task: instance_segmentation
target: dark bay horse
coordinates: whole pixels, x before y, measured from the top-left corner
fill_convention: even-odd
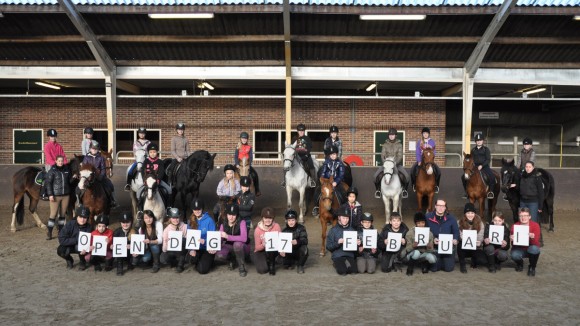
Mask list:
[[[18,170],[13,176],[12,181],[14,201],[12,208],[12,214],[11,231],[16,233],[16,222],[20,225],[22,225],[24,220],[24,196],[27,195],[30,201],[29,206],[29,210],[36,222],[37,226],[43,229],[46,229],[46,225],[41,221],[36,211],[38,203],[40,199],[40,194],[41,186],[35,183],[35,179],[41,168],[30,166]],[[72,176],[79,176],[80,161],[79,158],[75,156],[67,164],[71,172]],[[74,204],[70,199],[69,202],[69,212],[71,211]],[[71,184],[71,189],[76,188],[76,183]],[[71,198],[75,197],[74,191],[71,191]],[[72,216],[71,214],[67,213],[67,215]]]
[[[483,218],[487,217],[487,221],[491,221],[491,214],[495,211],[498,197],[500,190],[500,182],[499,184],[500,177],[497,171],[492,170],[493,174],[497,181],[494,188],[489,190],[494,194],[494,199],[488,199],[488,210],[486,215],[485,213],[485,201],[487,198],[488,188],[483,179],[483,172],[478,170],[470,154],[464,154],[463,167],[463,176],[467,183],[466,186],[466,190],[468,198],[471,203],[479,202],[479,215]]]
[[[422,157],[422,164],[418,168],[418,174],[416,180],[415,189],[418,207],[418,211],[423,211],[423,198],[427,196],[427,203],[426,211],[429,212],[433,210],[433,199],[436,188],[436,180],[433,166],[435,157],[432,148],[427,148],[423,150]]]
[[[520,194],[517,187],[510,187],[511,184],[517,184],[517,180],[522,172],[515,165],[513,159],[507,160],[502,158],[501,179],[501,190],[505,193],[512,211],[514,222],[519,221],[518,214],[520,199]],[[549,232],[554,232],[554,208],[555,182],[553,176],[547,171],[540,168],[536,168],[536,172],[540,174],[544,188],[544,202],[542,206],[542,211],[540,221],[549,224]]]
[[[94,227],[95,216],[103,213],[108,216],[110,213],[110,202],[104,188],[105,186],[104,182],[100,181],[97,176],[98,176],[96,168],[91,164],[81,164],[79,176],[80,175],[78,187],[81,191],[80,199],[83,205],[90,209],[90,222]]]
[[[321,194],[319,202],[319,218],[321,226],[321,232],[322,242],[320,256],[325,256],[326,252],[325,243],[326,245],[327,229],[327,224],[331,222],[333,226],[337,224],[337,219],[335,213],[340,207],[340,203],[335,193],[332,185],[333,181],[333,176],[328,179],[320,177]],[[341,187],[345,194],[349,186],[344,182],[340,182],[342,183],[336,187]]]

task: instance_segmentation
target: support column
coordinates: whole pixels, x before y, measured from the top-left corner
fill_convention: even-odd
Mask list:
[[[117,163],[117,159],[116,134],[116,85],[117,82],[115,73],[105,77],[106,99],[107,119],[108,141],[109,148],[112,148],[114,162]]]
[[[284,35],[285,59],[285,86],[286,90],[285,105],[285,127],[286,135],[285,139],[286,143],[291,143],[292,139],[291,140],[292,108],[292,82],[292,74],[291,67],[292,69],[291,58],[291,48],[290,27],[290,23],[289,0],[283,0],[283,13]]]
[[[462,93],[463,97],[462,132],[462,144],[463,152],[467,154],[471,152],[470,144],[472,129],[472,120],[473,98],[473,91],[474,83],[473,78],[470,78],[468,73],[466,69],[464,69],[463,76],[463,82]]]

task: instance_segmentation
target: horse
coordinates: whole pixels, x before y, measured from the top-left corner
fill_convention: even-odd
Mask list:
[[[27,195],[29,199],[29,210],[35,220],[37,226],[46,230],[46,226],[41,220],[36,212],[38,203],[40,199],[41,193],[40,195],[41,186],[37,184],[35,180],[42,169],[37,167],[29,166],[17,171],[12,177],[13,195],[14,200],[12,210],[11,232],[16,232],[16,222],[20,225],[22,225],[24,220],[24,195]],[[71,175],[76,178],[79,174],[80,163],[79,158],[74,156],[67,164],[71,171]],[[69,212],[72,212],[72,207],[74,207],[74,203],[69,199],[69,209],[65,212],[60,213],[72,216]],[[71,198],[76,198],[73,191],[71,191]],[[77,185],[71,186],[73,190]]]
[[[113,177],[114,171],[113,172],[114,164],[112,150],[111,148],[108,152],[103,150],[101,150],[101,155],[104,159],[105,163],[106,176],[110,179]]]
[[[320,254],[321,257],[325,256],[326,252],[325,243],[326,245],[327,229],[327,224],[331,222],[333,226],[337,224],[337,219],[334,213],[339,209],[340,203],[334,192],[332,184],[334,180],[333,177],[327,178],[320,177],[321,189],[321,196],[319,202],[320,213],[319,214],[319,218],[321,226],[321,230],[322,242]],[[344,193],[349,188],[344,181],[341,184],[336,186],[342,187]]]
[[[186,158],[181,164],[178,170],[173,175],[176,182],[168,182],[169,180],[164,180],[172,185],[172,191],[169,203],[171,207],[177,207],[181,208],[187,217],[190,212],[190,205],[193,198],[199,197],[199,187],[204,180],[208,172],[213,170],[216,153],[212,154],[204,150],[198,150]],[[164,165],[167,167],[171,161],[170,158],[164,160]],[[179,196],[179,203],[175,202]]]
[[[225,211],[226,206],[231,205],[234,203],[235,199],[234,197],[230,197],[224,196],[219,198],[218,197],[219,213],[219,214],[216,220],[216,225],[218,226],[226,222],[227,222],[227,217]]]
[[[104,189],[105,185],[103,182],[98,179],[97,170],[92,164],[87,164],[81,163],[80,168],[80,178],[78,186],[81,192],[79,196],[84,206],[89,208],[90,212],[89,220],[92,226],[95,221],[95,216],[102,214],[109,215],[111,210],[109,199]]]
[[[154,175],[147,175],[145,179],[145,186],[144,190],[140,196],[144,196],[143,209],[140,211],[151,210],[157,219],[163,223],[166,216],[165,204],[164,203],[160,193],[158,190],[159,189],[159,185]]]
[[[251,185],[250,188],[253,193],[257,196],[261,195],[259,189],[256,189],[255,185],[258,181],[258,176],[256,172],[251,169],[251,165],[249,164],[249,160],[246,158],[244,158],[239,161],[239,169],[238,167],[235,173],[235,178],[239,180],[241,177],[245,176],[249,176],[251,181]]]
[[[463,176],[466,181],[466,191],[468,198],[471,203],[475,203],[476,199],[479,203],[479,213],[482,218],[485,216],[485,199],[487,199],[488,188],[483,179],[483,172],[479,171],[478,170],[470,154],[464,154],[463,167]],[[496,210],[497,199],[500,189],[500,183],[496,182],[494,189],[489,190],[494,194],[494,199],[488,199],[489,216],[488,220],[491,221],[491,213]],[[501,178],[497,172],[492,170],[493,174],[497,181]],[[478,172],[476,177],[474,175]]]
[[[423,211],[423,198],[426,196],[428,200],[428,203],[426,211],[429,212],[433,210],[433,198],[435,193],[436,185],[436,180],[433,167],[434,161],[435,156],[432,148],[425,148],[422,153],[422,164],[418,168],[418,174],[416,180],[415,188],[418,206],[418,211]]]
[[[137,194],[144,185],[144,177],[142,172],[142,168],[146,155],[146,151],[142,149],[136,150],[135,157],[136,165],[133,179],[131,181],[131,185],[130,194],[132,205],[133,216],[137,218],[137,214],[139,211]]]
[[[511,210],[512,210],[514,222],[518,222],[519,218],[518,214],[520,201],[520,195],[517,187],[510,187],[510,185],[516,183],[517,178],[521,172],[515,165],[513,159],[507,160],[502,158],[501,179],[501,190],[506,194]],[[547,171],[540,168],[536,168],[536,171],[540,174],[544,188],[544,201],[542,205],[541,222],[549,224],[548,232],[554,232],[554,219],[553,215],[554,211],[555,182],[553,176]]]
[[[305,194],[308,183],[308,176],[303,167],[301,160],[296,153],[295,146],[291,145],[287,145],[283,153],[283,169],[285,173],[285,179],[287,198],[287,209],[292,208],[292,194],[294,189],[300,193],[299,208],[299,223],[304,223],[304,214],[306,210]],[[313,155],[312,157],[312,161],[314,165],[315,175],[317,175],[319,166]]]
[[[390,224],[390,218],[391,212],[398,212],[402,215],[402,199],[401,197],[402,185],[400,181],[394,157],[387,157],[383,164],[384,177],[381,181],[381,194],[385,207],[386,224]],[[392,211],[391,208],[391,199],[392,201]]]

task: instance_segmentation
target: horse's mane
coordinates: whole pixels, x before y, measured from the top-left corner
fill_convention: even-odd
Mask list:
[[[92,172],[96,172],[96,168],[93,164],[89,163],[80,163],[80,171],[86,170],[90,170]]]

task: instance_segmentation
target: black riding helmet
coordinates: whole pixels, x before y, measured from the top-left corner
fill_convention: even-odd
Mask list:
[[[250,187],[251,185],[251,178],[248,176],[242,176],[240,179],[240,185],[246,187]]]
[[[389,129],[387,134],[390,135],[397,135],[397,130],[395,128],[391,128]]]
[[[192,210],[203,210],[204,206],[203,202],[200,199],[196,198],[192,200]]]
[[[133,215],[129,212],[124,212],[121,217],[120,219],[120,223],[131,223],[133,219],[132,216]]]
[[[88,127],[84,129],[84,134],[92,134],[90,135],[94,134],[93,128],[89,127]]]
[[[349,194],[353,193],[354,194],[358,197],[358,189],[355,187],[351,187],[347,189],[346,194],[346,195],[348,198]]]
[[[305,125],[301,123],[302,124],[298,124],[297,127],[297,131],[304,131],[306,130],[306,126]]]
[[[532,145],[533,143],[532,139],[528,137],[527,137],[523,139],[523,145]]]
[[[179,209],[180,208],[173,207],[169,207],[167,210],[166,214],[168,218],[179,218],[181,217],[181,213]]]
[[[49,129],[47,132],[47,136],[52,137],[57,137],[57,133],[58,134],[56,130],[54,129]]]
[[[286,220],[291,219],[297,219],[298,214],[296,214],[298,213],[294,210],[291,209],[286,212],[285,217]]]
[[[335,146],[331,146],[328,151],[328,155],[333,154],[338,154],[339,151],[337,147]]]
[[[95,149],[100,150],[100,145],[96,140],[92,140],[90,147],[90,148],[94,148]]]
[[[153,143],[150,143],[147,147],[147,151],[149,151],[153,150],[158,151],[158,147],[157,144]]]
[[[475,135],[475,141],[483,140],[485,139],[483,135],[484,134],[479,133]]]
[[[423,127],[421,133],[426,132],[430,134],[430,128],[426,127]]]
[[[363,214],[361,218],[361,221],[368,221],[373,222],[374,219],[371,213],[367,212],[363,213]]]
[[[107,226],[109,225],[109,220],[107,216],[100,214],[102,215],[97,216],[96,219],[96,224],[103,224]]]
[[[329,132],[330,133],[334,132],[338,133],[339,131],[338,127],[334,125],[330,127]]]
[[[76,216],[87,217],[87,219],[90,215],[90,209],[87,207],[83,205],[81,205],[75,209],[75,212]]]
[[[239,213],[239,207],[237,205],[233,204],[231,205],[227,205],[225,209],[225,213],[228,215],[236,215],[236,217]]]
[[[249,138],[249,134],[246,132],[241,132],[240,134],[240,138],[248,139]]]
[[[231,170],[235,172],[235,167],[231,164],[226,164],[224,167],[224,173],[229,170]]]
[[[146,128],[144,127],[140,127],[137,132],[140,133],[146,134],[147,132]]]
[[[175,128],[179,130],[179,129],[184,130],[185,130],[185,124],[183,123],[177,123]]]

